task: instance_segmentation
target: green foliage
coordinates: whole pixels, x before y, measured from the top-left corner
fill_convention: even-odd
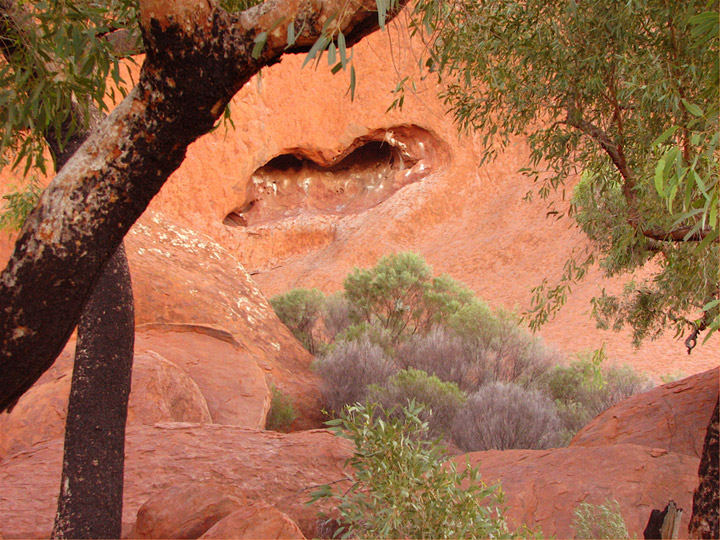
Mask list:
[[[717,279],[718,271],[718,55],[718,7],[703,0],[623,2],[604,0],[457,1],[419,0],[415,6],[414,26],[428,37],[428,66],[446,83],[442,96],[461,127],[478,131],[485,145],[485,159],[492,159],[515,135],[525,137],[531,149],[530,161],[523,172],[535,181],[540,196],[547,197],[554,189],[563,189],[569,179],[581,172],[581,181],[573,197],[571,213],[594,244],[590,252],[574,254],[556,285],[545,281],[534,290],[533,307],[527,315],[535,326],[549,320],[564,302],[574,283],[584,278],[590,265],[598,261],[609,277],[637,269],[653,260],[652,275],[640,283],[629,283],[620,297],[605,295],[596,301],[594,313],[603,325],[633,327],[636,341],[656,335],[664,325],[673,325],[678,332],[720,326]],[[551,208],[553,214],[563,213],[563,209]]]
[[[297,417],[291,398],[274,385],[271,385],[271,402],[266,419],[266,429],[276,431],[287,431],[292,423]]]
[[[466,304],[472,301],[474,295],[466,287],[446,276],[432,277],[431,269],[420,256],[413,253],[400,253],[381,258],[375,267],[368,269],[356,268],[344,281],[345,295],[351,305],[350,317],[354,322],[372,324],[376,321],[389,334],[391,343],[395,344],[418,332],[427,332],[433,324],[446,318]]]
[[[116,89],[124,92],[121,80],[119,61],[125,55],[116,51],[110,41],[101,37],[107,33],[120,28],[128,30],[139,47],[140,37],[135,2],[130,0],[112,0],[107,2],[67,1],[51,2],[36,0],[16,3],[15,16],[4,19],[2,32],[7,46],[11,53],[7,62],[0,63],[0,124],[4,125],[0,144],[0,155],[11,160],[13,167],[23,164],[25,176],[32,167],[46,172],[44,138],[49,135],[57,139],[62,147],[78,129],[84,129],[90,120],[90,108],[94,105],[100,112],[107,110],[106,101],[114,101]],[[110,78],[115,86],[107,85]]]
[[[30,212],[38,202],[42,189],[38,181],[34,177],[29,183],[25,189],[8,193],[2,197],[5,201],[5,205],[0,215],[0,230],[6,229],[19,230]]]
[[[614,500],[606,500],[604,504],[596,505],[584,502],[579,504],[574,511],[574,516],[572,525],[576,532],[575,538],[584,539],[620,539],[629,538],[629,534],[623,518],[621,512],[619,503]]]
[[[275,296],[270,299],[270,303],[280,320],[290,329],[293,334],[312,355],[316,352],[316,343],[312,333],[313,327],[320,315],[324,300],[323,294],[317,289],[305,289],[299,288],[291,290],[287,293]]]
[[[548,372],[541,384],[545,386],[550,396],[555,400],[560,417],[564,421],[565,431],[564,437],[568,442],[577,431],[586,425],[589,421],[608,408],[633,394],[647,390],[651,385],[647,378],[637,373],[628,366],[618,367],[614,366],[608,367],[603,365],[606,359],[603,348],[589,355],[582,356],[567,366],[557,366]]]
[[[338,419],[327,422],[336,435],[352,440],[356,448],[348,463],[354,470],[354,482],[347,491],[336,492],[326,484],[313,494],[313,500],[330,498],[337,503],[341,526],[336,533],[345,538],[491,538],[512,537],[503,516],[502,495],[499,486],[487,486],[481,482],[478,471],[468,465],[460,473],[453,462],[442,463],[443,455],[439,444],[422,440],[422,434],[427,432],[427,424],[420,419],[422,408],[412,402],[402,411],[405,418],[384,420],[373,405],[356,405],[351,407]]]
[[[391,377],[382,386],[375,384],[368,388],[368,401],[380,404],[385,414],[391,417],[404,417],[402,409],[413,401],[424,408],[419,417],[428,424],[429,434],[434,437],[449,435],[450,428],[458,410],[466,400],[466,396],[454,382],[445,382],[433,375],[429,375],[423,371],[410,368],[402,370]]]

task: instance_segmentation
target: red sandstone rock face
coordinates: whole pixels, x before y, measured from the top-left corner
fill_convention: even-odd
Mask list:
[[[270,505],[262,504],[256,504],[232,513],[218,522],[199,538],[208,539],[246,539],[250,540],[265,539],[295,539],[302,540],[306,538],[296,523],[286,515]]]
[[[693,456],[629,444],[619,444],[614,446],[565,448],[546,450],[516,450],[476,452],[454,458],[460,467],[469,459],[471,464],[479,468],[483,481],[489,484],[500,481],[506,497],[507,517],[513,528],[525,523],[532,528],[540,526],[544,535],[560,538],[574,538],[575,532],[571,526],[574,509],[582,502],[601,504],[609,499],[618,501],[631,538],[641,537],[652,509],[663,509],[669,500],[674,500],[684,510],[680,537],[687,535],[687,527],[692,506],[692,494],[697,484],[697,468],[699,460]]]
[[[175,224],[160,214],[151,211],[146,213],[126,237],[126,245],[133,283],[137,324],[141,325],[150,323],[194,325],[206,328],[205,332],[226,341],[238,349],[232,360],[222,357],[221,351],[205,350],[201,346],[193,347],[194,359],[188,357],[187,369],[191,369],[200,387],[204,377],[214,377],[214,384],[221,384],[224,378],[243,387],[234,393],[224,392],[216,398],[208,394],[208,400],[220,403],[256,392],[254,374],[248,378],[245,370],[264,372],[267,378],[292,397],[299,416],[294,428],[319,426],[320,418],[316,377],[310,370],[311,357],[281,322],[235,257],[211,238],[192,229]],[[216,376],[206,374],[204,366],[208,361],[225,365]],[[179,351],[186,346],[181,343],[167,343],[168,348]]]
[[[131,538],[198,538],[222,519],[247,505],[247,501],[223,493],[219,488],[208,485],[189,484],[189,485],[174,486],[155,494],[141,506],[137,513],[137,520],[134,528],[130,535]]]
[[[708,423],[717,399],[720,386],[720,369],[716,368],[699,374],[655,388],[647,392],[630,397],[602,413],[576,434],[569,446],[587,447],[620,444],[638,444],[694,456],[700,459]]]
[[[176,423],[131,427],[127,434],[123,515],[124,531],[130,532],[135,522],[138,509],[149,499],[172,487],[209,485],[222,493],[242,500],[263,501],[289,516],[309,536],[314,535],[317,510],[329,511],[328,507],[307,507],[305,503],[316,486],[343,477],[343,464],[350,454],[347,442],[321,429],[287,434],[264,432],[229,426]],[[47,536],[52,526],[60,480],[62,452],[62,440],[56,440],[36,445],[30,450],[4,458],[0,463],[0,532],[6,538]]]
[[[202,333],[202,328],[177,325],[170,328],[141,328],[136,335],[132,388],[128,416],[128,425],[173,421],[227,424],[255,429],[263,428],[269,404],[269,393],[263,373],[248,356],[231,343]],[[0,415],[0,458],[31,447],[43,441],[63,437],[71,377],[74,342],[71,342],[53,366],[19,402],[11,414]]]
[[[338,290],[345,275],[355,266],[371,266],[381,256],[394,251],[411,250],[421,253],[438,273],[446,272],[461,280],[494,305],[528,307],[532,288],[544,278],[557,279],[571,250],[586,246],[586,240],[570,222],[547,219],[545,201],[523,202],[522,197],[533,186],[517,171],[528,164],[528,149],[522,140],[513,140],[494,162],[480,166],[480,137],[460,136],[440,103],[432,77],[420,81],[417,95],[407,94],[404,109],[385,112],[394,97],[390,92],[404,75],[416,73],[417,50],[411,50],[406,31],[393,23],[391,30],[372,35],[354,49],[358,84],[354,103],[346,96],[347,74],[332,76],[325,67],[300,69],[303,57],[287,57],[279,64],[263,71],[263,76],[247,85],[232,102],[235,131],[218,130],[193,144],[184,163],[151,205],[179,223],[208,233],[243,263],[265,294],[272,295],[299,286]],[[611,357],[657,376],[679,370],[691,374],[720,364],[719,348],[706,345],[687,357],[681,342],[668,336],[634,350],[629,332],[616,333],[597,330],[589,315],[589,299],[604,287],[613,292],[621,288],[621,280],[605,280],[597,269],[575,288],[560,316],[541,331],[545,338],[566,352],[597,348],[604,342]],[[554,204],[561,209],[568,205],[557,196]]]

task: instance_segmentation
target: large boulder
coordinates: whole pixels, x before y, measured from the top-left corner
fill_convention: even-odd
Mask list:
[[[248,502],[227,494],[220,489],[208,484],[189,484],[187,485],[173,486],[155,494],[138,509],[135,526],[129,537],[136,538],[160,539],[167,538],[198,538],[225,517],[246,506]]]
[[[228,379],[237,378],[237,384],[246,384],[239,370],[252,368],[229,367],[235,361],[257,365],[270,381],[292,398],[299,417],[293,428],[318,427],[321,422],[317,376],[310,370],[312,358],[277,317],[269,304],[235,256],[207,235],[192,228],[178,225],[159,213],[148,210],[126,236],[126,247],[132,275],[137,325],[141,328],[145,325],[166,326],[192,326],[233,345],[238,350],[233,356],[236,360],[223,359],[219,351],[203,351],[202,347],[195,348],[194,377],[202,388],[206,375],[204,366],[207,362],[224,364],[229,370],[224,376]],[[216,401],[218,405],[232,395],[224,392]],[[237,393],[241,396],[255,391],[246,387]],[[220,384],[223,376],[212,376]],[[178,350],[183,347],[172,344]]]
[[[141,506],[158,494],[179,486],[209,486],[228,497],[235,497],[240,500],[261,501],[288,515],[308,537],[315,535],[318,510],[330,511],[327,504],[306,506],[310,493],[319,485],[344,477],[343,465],[351,453],[348,442],[321,429],[284,434],[251,430],[232,426],[169,423],[152,426],[135,426],[128,429],[126,440],[125,484],[123,504],[123,523],[126,534],[130,534]],[[0,534],[7,538],[47,536],[51,530],[60,482],[62,455],[62,440],[56,439],[1,459],[0,464]]]
[[[475,452],[454,458],[460,468],[467,462],[478,467],[483,481],[489,484],[500,482],[506,497],[507,517],[513,527],[525,524],[532,528],[540,527],[544,535],[562,538],[573,538],[576,532],[571,526],[575,508],[581,503],[604,504],[608,499],[617,501],[631,537],[641,537],[652,509],[663,509],[669,500],[673,500],[684,510],[681,526],[681,537],[686,536],[692,505],[692,495],[697,483],[697,469],[699,461],[696,457],[632,444],[619,444],[612,446],[562,448],[546,450],[515,450]]]
[[[293,539],[302,540],[306,538],[296,523],[288,516],[274,507],[266,504],[255,504],[234,512],[221,520],[200,537],[204,539],[246,539],[250,540],[265,539]]]
[[[193,380],[181,369],[158,354],[150,355],[142,352],[135,355],[133,374],[133,384],[128,407],[128,424],[144,423],[149,424],[166,421],[211,422],[211,416],[204,396]],[[63,437],[72,372],[71,356],[67,350],[59,362],[66,369],[55,378],[46,377],[22,396],[12,413],[0,415],[0,457],[24,450],[44,441]]]
[[[227,424],[254,429],[263,429],[270,398],[263,371],[233,341],[211,329],[187,325],[151,326],[138,329],[136,336],[132,385],[128,414],[128,425],[168,422],[191,422]],[[68,345],[53,366],[19,401],[12,413],[0,415],[0,457],[31,447],[43,441],[63,437],[68,399],[72,374],[74,339]]]
[[[602,446],[620,444],[637,444],[695,456],[700,458],[709,421],[718,397],[720,386],[720,368],[716,368],[658,387],[646,392],[635,395],[606,410],[578,432],[570,443],[570,447],[579,447]]]

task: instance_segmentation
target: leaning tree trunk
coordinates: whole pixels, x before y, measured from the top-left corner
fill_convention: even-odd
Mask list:
[[[96,282],[78,323],[78,337],[67,417],[61,487],[53,536],[69,538],[116,538],[120,536],[121,526],[124,461],[124,440],[134,343],[134,316],[132,292],[128,265],[124,249],[121,243]],[[0,51],[10,66],[31,56],[23,49],[28,41],[23,36],[34,31],[32,19],[15,0],[0,0]],[[77,109],[73,106],[62,121],[58,133],[51,129],[43,133],[58,171],[62,168],[88,137],[89,129],[79,129],[72,126],[82,126],[85,120]],[[40,65],[24,65],[38,77],[44,72]]]
[[[121,537],[125,433],[134,349],[134,309],[130,273],[124,246],[121,242],[95,284],[78,322],[78,333],[66,422],[62,471],[58,504],[52,534],[52,538],[117,538]],[[51,131],[45,137],[52,152],[57,170],[61,169],[88,137],[89,130],[73,133],[66,145],[62,146]],[[71,117],[62,124],[65,132],[70,129]],[[79,116],[74,110],[70,116]]]
[[[720,396],[717,401],[707,429],[702,456],[698,472],[699,484],[694,494],[692,514],[689,526],[689,536],[693,538],[720,538],[720,479],[719,464],[720,456],[719,450]]]

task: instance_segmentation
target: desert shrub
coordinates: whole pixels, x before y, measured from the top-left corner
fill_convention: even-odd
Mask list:
[[[539,449],[553,447],[559,440],[561,425],[553,402],[537,390],[531,390],[509,383],[494,382],[484,386],[469,396],[466,402],[456,415],[452,430],[453,438],[458,446],[465,451],[520,448]]]
[[[420,419],[421,408],[411,402],[403,411],[402,417],[383,421],[373,405],[352,405],[338,419],[328,422],[335,434],[353,441],[356,448],[349,462],[353,469],[354,482],[349,488],[342,486],[338,492],[328,485],[323,486],[313,494],[312,500],[330,498],[336,502],[341,526],[336,532],[344,538],[493,538],[510,536],[500,505],[502,501],[499,485],[489,487],[482,483],[477,470],[469,466],[459,472],[453,463],[441,464],[444,457],[438,443],[426,441],[416,435],[427,432],[427,424]]]
[[[431,269],[420,256],[413,253],[398,253],[381,258],[375,267],[368,269],[355,268],[344,280],[345,295],[350,304],[350,317],[353,322],[371,324],[375,321],[388,332],[392,343],[396,344],[412,334],[427,332],[433,324],[445,319],[473,298],[472,292],[461,284],[447,276],[432,277]]]
[[[576,532],[575,538],[584,539],[620,539],[629,538],[628,531],[620,510],[619,502],[615,501],[606,500],[604,504],[598,505],[583,502],[578,505],[575,510],[572,525]]]
[[[279,318],[310,353],[315,354],[317,346],[312,334],[312,329],[320,315],[324,300],[323,293],[316,289],[306,289],[298,288],[281,295],[276,295],[270,299],[270,303]]]
[[[520,326],[520,321],[513,313],[502,309],[491,311],[484,302],[476,300],[462,307],[448,318],[445,324],[461,339],[469,356],[475,358],[475,375],[478,386],[491,381],[511,382],[525,386],[532,386],[560,357],[559,353],[551,350],[542,341]]]
[[[390,333],[376,321],[370,323],[364,322],[354,323],[335,336],[334,344],[329,345],[331,350],[335,344],[351,341],[367,340],[371,343],[380,347],[388,356],[394,356],[394,346]]]
[[[564,438],[567,443],[575,433],[600,413],[622,400],[636,393],[649,389],[651,385],[650,380],[628,367],[605,367],[603,364],[606,358],[603,348],[592,353],[583,355],[567,366],[557,366],[547,373],[542,384],[545,385],[547,393],[555,400],[559,415],[564,425]]]
[[[350,316],[350,303],[343,292],[337,292],[326,297],[322,309],[322,314],[325,327],[331,340],[335,339],[337,335],[346,330],[352,323]]]
[[[480,351],[470,346],[459,336],[442,326],[435,326],[426,335],[414,335],[398,347],[396,361],[401,368],[415,368],[436,376],[441,380],[453,382],[460,388],[464,390],[474,389],[485,380],[484,369],[486,364],[483,360],[484,350]]]
[[[403,417],[402,409],[412,401],[424,407],[420,418],[428,424],[430,436],[436,437],[448,435],[454,418],[458,410],[466,400],[466,396],[455,383],[442,381],[437,377],[420,370],[410,368],[402,370],[391,377],[382,385],[369,385],[368,390],[367,401],[379,403],[388,416],[395,417]]]
[[[273,385],[271,387],[271,402],[266,419],[266,430],[286,431],[297,417],[291,398]]]
[[[314,366],[321,378],[321,390],[324,406],[338,414],[345,405],[363,401],[366,397],[368,385],[383,383],[398,370],[380,346],[371,342],[365,335],[355,340],[338,342],[327,354],[315,362]]]

